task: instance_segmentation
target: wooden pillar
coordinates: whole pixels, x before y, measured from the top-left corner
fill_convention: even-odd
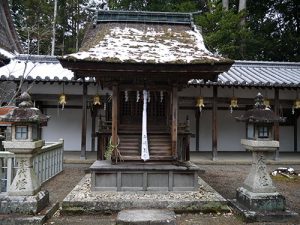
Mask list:
[[[96,121],[97,111],[98,111],[96,107],[97,106],[92,106],[90,110],[91,110],[92,125],[91,136],[91,151],[94,152],[95,150],[95,146],[96,130]]]
[[[213,94],[212,111],[212,159],[214,162],[217,158],[217,139],[217,101],[218,93],[217,86],[213,86]]]
[[[81,150],[80,159],[86,159],[86,138],[87,120],[87,85],[84,81],[83,83],[83,87],[82,102],[82,124],[81,141]]]
[[[200,113],[198,107],[195,111],[196,123],[196,151],[200,151],[200,145],[199,147],[200,140],[200,136],[199,138],[200,134]]]
[[[112,91],[112,144],[115,145],[117,144],[118,140],[118,88],[117,84],[113,84]]]
[[[174,160],[176,160],[178,156],[177,155],[177,129],[178,111],[178,90],[177,85],[173,85],[172,90],[172,127],[171,133],[172,145],[172,155]]]
[[[277,116],[279,116],[279,89],[277,88],[275,88],[274,101],[274,111]],[[279,141],[279,122],[276,122],[274,125],[274,140]],[[274,156],[274,160],[276,160],[277,162],[279,155],[279,149],[275,152]]]

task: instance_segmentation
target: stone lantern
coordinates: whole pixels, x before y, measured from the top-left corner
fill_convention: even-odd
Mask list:
[[[8,192],[9,196],[32,196],[37,194],[40,190],[40,184],[36,175],[33,169],[33,157],[36,152],[44,146],[44,142],[41,138],[41,126],[46,125],[49,118],[41,113],[39,109],[33,107],[30,95],[26,91],[19,97],[20,105],[5,115],[0,117],[0,121],[12,123],[11,132],[11,141],[4,141],[3,143],[5,150],[14,153],[18,167],[16,174]]]
[[[242,139],[241,143],[248,151],[252,152],[252,167],[249,174],[245,180],[242,187],[238,188],[236,194],[236,201],[231,202],[244,216],[249,221],[257,220],[266,221],[276,219],[279,217],[283,218],[284,216],[290,214],[286,211],[285,204],[285,198],[277,192],[275,187],[267,170],[265,159],[265,153],[275,152],[279,147],[279,141],[275,141],[273,137],[273,128],[275,122],[283,122],[285,118],[282,118],[278,116],[271,110],[264,105],[264,100],[262,95],[259,92],[255,99],[254,108],[245,112],[247,113],[235,119],[246,122],[246,126],[247,132],[246,139]]]

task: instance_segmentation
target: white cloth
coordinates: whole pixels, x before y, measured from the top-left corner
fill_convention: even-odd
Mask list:
[[[141,159],[145,161],[150,159],[149,152],[148,144],[147,131],[147,98],[148,92],[145,90],[143,90],[143,109],[142,126],[142,137],[141,154]]]

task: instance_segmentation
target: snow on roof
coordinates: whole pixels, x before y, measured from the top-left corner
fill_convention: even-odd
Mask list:
[[[72,80],[73,76],[73,72],[69,70],[62,67],[60,63],[55,57],[47,56],[37,56],[23,55],[19,55],[14,58],[12,58],[9,64],[0,68],[0,77],[4,79],[10,77],[14,78],[18,78],[22,76],[26,79],[52,80]]]
[[[91,28],[88,32],[82,47],[79,52],[64,56],[67,59],[75,59],[95,61],[114,62],[147,63],[198,63],[218,61],[224,58],[215,56],[205,48],[202,36],[195,26],[192,30],[191,26],[181,25],[144,24],[136,23],[106,23],[104,24],[98,24],[95,29]]]
[[[0,57],[1,55],[9,59],[14,57],[15,55],[12,53],[2,48],[0,48]]]

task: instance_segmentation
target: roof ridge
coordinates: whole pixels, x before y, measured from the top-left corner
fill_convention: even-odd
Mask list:
[[[20,55],[16,55],[15,60],[21,60],[25,61],[28,60],[32,62],[39,62],[43,63],[41,62],[48,63],[59,63],[59,62],[56,56],[46,55],[34,55],[22,54],[18,54]]]
[[[192,13],[170,12],[165,12],[143,11],[132,11],[112,10],[100,10],[96,12],[96,16],[95,21],[96,23],[111,22],[131,22],[150,23],[173,24],[192,24],[193,20],[193,18]]]
[[[270,67],[283,67],[281,66],[289,67],[293,67],[297,68],[300,67],[300,62],[288,62],[270,61],[260,61],[242,60],[235,60],[234,64],[232,66],[238,67],[245,66],[253,66]]]

